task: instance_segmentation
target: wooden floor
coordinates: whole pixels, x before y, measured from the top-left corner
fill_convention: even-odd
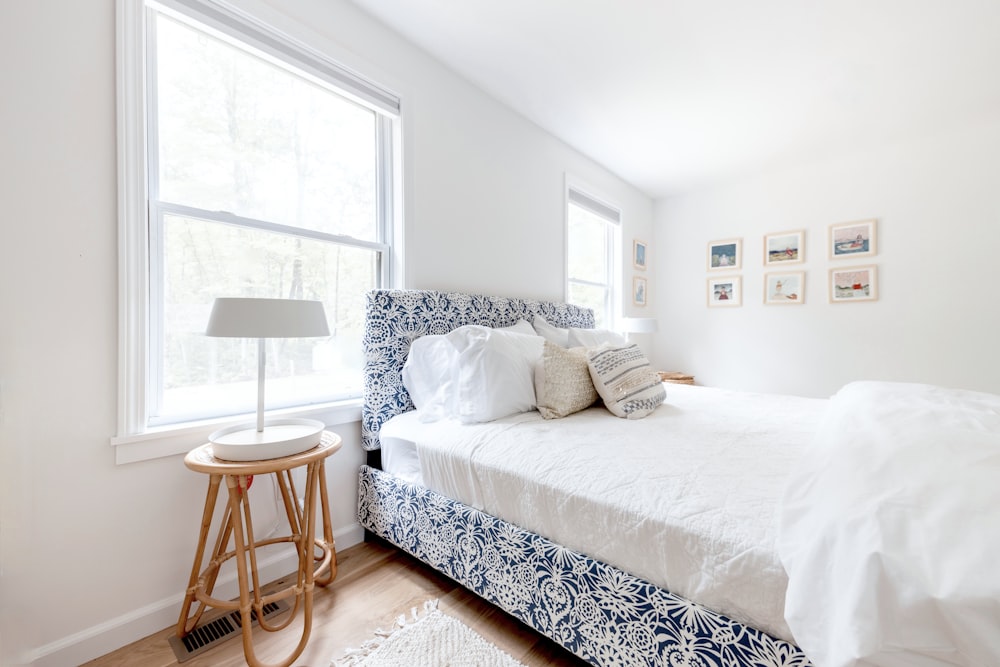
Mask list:
[[[583,667],[586,663],[410,556],[384,544],[364,543],[338,553],[338,576],[326,589],[317,587],[314,599],[314,617],[310,641],[294,665],[299,666],[327,667],[332,659],[344,656],[346,649],[359,647],[373,636],[376,629],[388,629],[399,615],[409,615],[411,608],[423,609],[424,601],[438,599],[441,611],[459,619],[529,667],[548,665]],[[89,667],[158,667],[178,664],[168,641],[175,628],[168,628],[88,663]],[[300,611],[299,618],[281,632],[267,633],[255,628],[255,644],[258,660],[273,663],[285,658],[301,637]],[[240,636],[235,634],[218,646],[183,663],[187,667],[221,667],[245,665]]]

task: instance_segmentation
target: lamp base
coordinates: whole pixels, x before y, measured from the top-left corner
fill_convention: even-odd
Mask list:
[[[275,419],[265,421],[263,431],[256,431],[256,424],[243,424],[219,430],[209,436],[214,456],[222,460],[246,462],[279,458],[300,453],[311,449],[320,443],[325,424],[317,420],[299,419]]]

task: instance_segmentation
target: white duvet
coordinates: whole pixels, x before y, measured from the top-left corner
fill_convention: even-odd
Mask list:
[[[935,667],[949,665],[988,667],[1000,665],[1000,396],[921,385],[865,382],[847,385],[830,400],[830,407],[814,442],[794,470],[781,512],[779,550],[789,576],[786,617],[794,637],[817,667]]]
[[[465,425],[449,422],[422,423],[414,412],[392,419],[381,433],[416,441],[421,478],[427,487],[643,578],[659,586],[783,639],[793,639],[783,616],[787,580],[776,550],[778,504],[794,463],[812,439],[827,400],[749,394],[681,385],[667,385],[667,402],[644,420],[617,419],[601,406],[558,420],[544,421],[536,411],[483,424]]]

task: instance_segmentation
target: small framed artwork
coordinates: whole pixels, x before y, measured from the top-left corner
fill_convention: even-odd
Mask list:
[[[645,306],[647,303],[648,292],[647,285],[647,279],[640,277],[633,277],[633,286],[632,290],[633,296],[633,304],[639,306]]]
[[[764,265],[791,264],[804,262],[804,230],[790,231],[764,235]]]
[[[725,276],[727,277],[709,278],[707,282],[708,287],[707,292],[708,307],[740,306],[742,301],[741,286],[741,276]]]
[[[835,303],[877,300],[878,297],[877,267],[871,264],[870,266],[856,266],[830,269],[829,276],[830,302]]]
[[[776,273],[766,273],[764,277],[764,303],[768,305],[788,304],[803,304],[805,300],[804,282],[805,278],[805,272]]]
[[[708,244],[708,270],[730,270],[739,269],[741,265],[741,253],[742,239],[730,239],[726,240],[713,241]]]
[[[647,245],[644,241],[634,240],[633,248],[633,263],[635,268],[641,270],[645,270],[647,261],[646,259],[647,251]]]
[[[838,259],[873,256],[877,255],[877,220],[872,219],[854,222],[833,224],[829,229],[829,243],[830,259]]]

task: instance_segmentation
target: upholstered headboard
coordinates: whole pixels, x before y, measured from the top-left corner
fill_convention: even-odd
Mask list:
[[[382,424],[389,418],[415,408],[402,382],[401,372],[413,340],[426,334],[444,334],[460,326],[471,324],[493,327],[513,326],[520,319],[531,321],[534,315],[540,315],[549,323],[558,327],[594,328],[594,315],[591,309],[562,303],[460,293],[416,290],[375,290],[368,293],[366,300],[366,323],[363,341],[365,364],[362,416],[362,446],[369,451],[379,448],[378,432]]]

